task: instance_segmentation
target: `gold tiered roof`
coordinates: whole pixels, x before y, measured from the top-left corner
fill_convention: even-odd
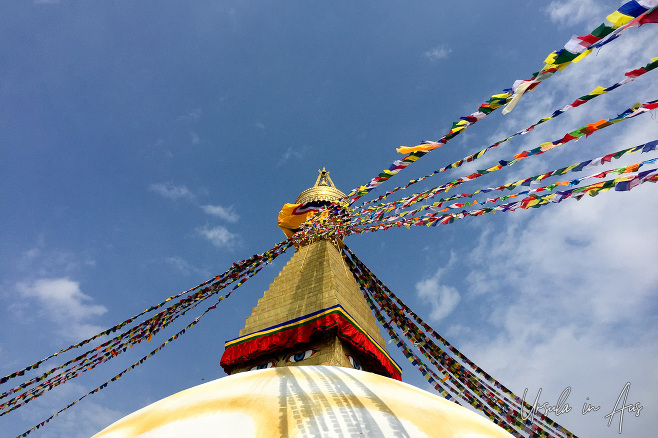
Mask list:
[[[305,190],[299,194],[294,203],[304,203],[314,201],[335,201],[346,196],[344,193],[337,189],[330,177],[330,173],[324,166],[322,170],[318,170],[319,174],[314,186]]]
[[[226,348],[221,363],[227,373],[232,374],[250,370],[255,366],[271,363],[277,366],[324,365],[351,367],[356,363],[367,370],[391,376],[399,376],[400,370],[388,354],[378,325],[355,280],[341,255],[342,240],[334,236],[308,240],[296,246],[297,250],[252,311],[238,337],[226,343]],[[305,190],[297,197],[295,204],[323,201],[332,202],[344,198],[345,194],[336,188],[327,170],[323,167],[312,187]],[[314,352],[308,360],[291,362],[284,359],[297,350]],[[292,336],[287,334],[293,332],[298,345],[283,345],[282,339]]]
[[[327,240],[321,240],[300,248],[293,256],[270,285],[246,319],[244,328],[238,333],[240,337],[235,340],[227,342],[227,346],[234,342],[264,333],[274,332],[287,326],[303,325],[299,321],[306,319],[311,320],[313,315],[327,314],[342,311],[346,312],[353,325],[369,339],[373,347],[378,349],[392,364],[376,321],[351,273],[342,258],[338,249]],[[370,371],[386,374],[383,365],[375,363],[352,346],[339,339],[340,335],[333,330],[320,335],[309,347],[300,347],[303,351],[311,348],[319,353],[311,358],[298,363],[279,361],[276,366],[325,365],[352,367],[348,356],[351,356]],[[242,363],[224,368],[230,374],[247,371],[277,355],[265,351],[262,356],[251,358]],[[278,356],[286,356],[282,352]]]

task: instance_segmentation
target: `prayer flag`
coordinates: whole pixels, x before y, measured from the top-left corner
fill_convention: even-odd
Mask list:
[[[301,225],[316,214],[321,208],[332,204],[328,201],[312,201],[312,202],[297,204],[290,204],[286,203],[282,208],[278,216],[278,225],[287,237],[291,238],[293,234],[300,230]]]

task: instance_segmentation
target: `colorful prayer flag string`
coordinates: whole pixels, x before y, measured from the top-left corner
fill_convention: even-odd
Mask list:
[[[537,126],[555,118],[572,109],[583,105],[599,96],[607,93],[635,80],[637,78],[658,67],[658,58],[654,58],[646,66],[631,70],[625,73],[625,79],[605,88],[598,86],[588,94],[575,99],[572,103],[564,106],[560,109],[556,110],[549,116],[544,117],[528,127],[492,144],[486,148],[472,154],[420,178],[409,181],[406,185],[394,188],[375,199],[363,203],[362,206],[378,202],[401,190],[406,189],[415,184],[425,180],[439,173],[445,172],[453,168],[456,168],[480,158],[491,149],[520,135],[524,135],[532,131]]]
[[[385,286],[346,246],[343,251],[343,256],[359,285],[374,314],[406,357],[421,373],[438,392],[448,400],[462,400],[481,411],[494,422],[515,436],[558,437],[573,437],[573,434],[544,415],[534,419],[524,418],[523,409],[530,411],[530,406],[486,373],[446,341],[425,323]],[[442,377],[440,377],[415,354],[411,350],[410,344],[418,349],[430,362]],[[450,354],[440,348],[429,337],[435,338],[446,347]],[[392,325],[397,326],[409,343],[397,335]]]
[[[604,128],[629,119],[654,109],[658,107],[658,101],[651,101],[643,104],[637,103],[617,116],[595,122],[581,127],[566,134],[560,139],[549,142],[545,142],[533,149],[523,151],[513,156],[513,158],[508,160],[500,160],[498,164],[486,169],[477,171],[469,175],[457,179],[450,182],[436,187],[424,193],[420,200],[417,194],[395,202],[402,203],[403,207],[407,207],[413,203],[423,199],[432,197],[441,192],[447,192],[452,188],[462,184],[465,182],[474,180],[486,174],[491,173],[512,165],[528,157],[542,154],[552,149],[584,136],[588,136]]]
[[[106,330],[78,343],[72,345],[48,356],[22,369],[0,378],[0,384],[3,384],[9,380],[23,375],[28,371],[38,368],[41,364],[67,351],[83,346],[100,337],[108,335],[131,323],[141,316],[161,307],[166,303],[190,292],[201,288],[221,278],[218,276],[180,293],[172,296],[157,304],[146,309],[140,313],[135,315],[120,323]]]
[[[652,163],[657,159],[652,159],[620,168],[604,171],[597,174],[579,178],[564,182],[557,182],[541,188],[537,188],[524,192],[493,198],[488,198],[484,201],[474,200],[470,202],[458,203],[444,207],[443,203],[463,198],[471,198],[478,194],[496,191],[512,190],[519,186],[530,186],[531,183],[541,181],[552,176],[558,176],[573,172],[578,172],[596,167],[609,161],[613,158],[618,159],[627,154],[639,152],[646,153],[657,150],[658,144],[658,139],[647,143],[611,153],[598,158],[584,161],[537,175],[501,185],[496,187],[477,190],[472,193],[464,193],[441,199],[431,204],[425,205],[412,211],[398,212],[400,210],[418,202],[433,198],[432,189],[408,197],[403,199],[378,206],[362,209],[360,213],[354,215],[351,223],[352,227],[369,223],[386,221],[390,222],[398,218],[417,215],[419,212],[430,209],[439,213],[454,208],[459,208],[491,202],[503,201],[511,197],[548,190],[551,191],[557,187],[566,185],[573,186],[585,179],[596,177],[601,178],[610,173],[625,173],[635,171],[644,165]],[[393,211],[397,212],[395,216],[384,216]]]
[[[0,417],[26,404],[56,386],[72,379],[115,357],[143,340],[150,341],[153,335],[176,319],[229,285],[235,283],[229,293],[219,298],[218,303],[230,296],[232,292],[290,247],[291,243],[286,241],[279,243],[269,250],[262,254],[257,254],[248,259],[235,263],[228,271],[212,280],[201,284],[206,286],[194,294],[184,298],[170,306],[165,310],[107,342],[81,355],[76,358],[2,394],[1,398],[20,391],[37,383],[39,384],[33,387],[0,405]],[[136,366],[159,351],[164,345],[180,336],[189,328],[195,325],[202,316],[212,309],[216,308],[216,304],[209,308],[191,324],[134,365],[130,369]],[[55,376],[48,378],[51,373],[72,364],[73,366]],[[129,368],[104,384],[104,385],[119,378]],[[102,385],[88,394],[96,392],[104,386]],[[23,375],[24,371],[13,374]],[[78,401],[64,408],[68,408]],[[44,422],[53,418],[56,414]]]
[[[164,348],[167,344],[183,335],[189,329],[196,325],[204,315],[214,308],[216,308],[220,301],[226,298],[226,296],[222,296],[214,305],[209,307],[199,316],[184,328],[168,339],[158,347],[142,358],[133,364],[91,391],[90,391],[38,424],[23,433],[18,437],[24,437],[43,426],[61,413],[70,408],[88,396],[94,394],[103,389],[110,383],[120,379],[125,374],[138,366]]]
[[[353,234],[360,234],[366,232],[372,232],[402,226],[408,227],[413,226],[436,226],[440,223],[445,224],[451,223],[456,219],[462,219],[468,216],[478,216],[497,211],[514,211],[518,209],[536,208],[553,203],[558,203],[570,197],[579,200],[586,195],[595,196],[613,189],[617,191],[628,191],[640,184],[647,182],[658,182],[658,169],[651,169],[631,175],[619,177],[579,188],[570,189],[540,196],[534,194],[519,201],[469,211],[465,210],[458,213],[450,213],[439,216],[435,212],[421,217],[416,217],[392,223],[382,223],[360,228],[352,228]]]
[[[617,38],[624,31],[630,28],[639,27],[644,24],[658,22],[658,0],[631,0],[607,17],[613,26],[602,24],[588,35],[581,37],[575,36],[566,44],[564,49],[554,52],[546,58],[544,68],[539,72],[533,74],[531,79],[516,81],[511,89],[506,89],[501,93],[492,95],[490,99],[481,105],[475,113],[462,117],[454,123],[448,133],[436,141],[426,141],[411,147],[402,146],[396,150],[400,153],[408,154],[402,160],[398,160],[367,183],[352,190],[346,197],[351,205],[413,162],[417,160],[430,151],[444,145],[450,140],[476,122],[484,118],[493,111],[506,104],[502,114],[508,114],[518,102],[524,93],[534,89],[542,82],[546,80],[558,71],[563,69],[573,62],[577,62],[589,54],[595,48],[599,48]]]
[[[627,29],[638,27],[644,24],[658,22],[657,0],[631,0],[623,5],[616,11],[606,17],[611,26],[604,23],[585,36],[573,36],[561,50],[552,52],[546,59],[544,67],[530,79],[516,81],[512,87],[514,92],[512,97],[501,113],[506,114],[513,109],[525,92],[535,89],[537,85],[550,77],[555,73],[564,69],[572,63],[578,62],[591,53],[593,49],[598,48],[616,39]]]

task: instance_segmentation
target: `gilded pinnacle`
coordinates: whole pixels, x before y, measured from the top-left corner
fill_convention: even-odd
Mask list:
[[[317,201],[335,201],[344,197],[345,197],[345,194],[336,188],[330,177],[330,172],[324,167],[320,170],[318,170],[319,174],[314,186],[301,192],[295,201],[296,204]]]

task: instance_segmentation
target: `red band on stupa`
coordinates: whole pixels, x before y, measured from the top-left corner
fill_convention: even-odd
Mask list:
[[[401,369],[382,347],[368,335],[340,305],[337,305],[243,336],[226,342],[220,365],[227,372],[236,365],[278,350],[291,349],[300,344],[310,343],[312,335],[319,333],[337,330],[337,336],[357,351],[368,369],[397,380],[401,380]]]

